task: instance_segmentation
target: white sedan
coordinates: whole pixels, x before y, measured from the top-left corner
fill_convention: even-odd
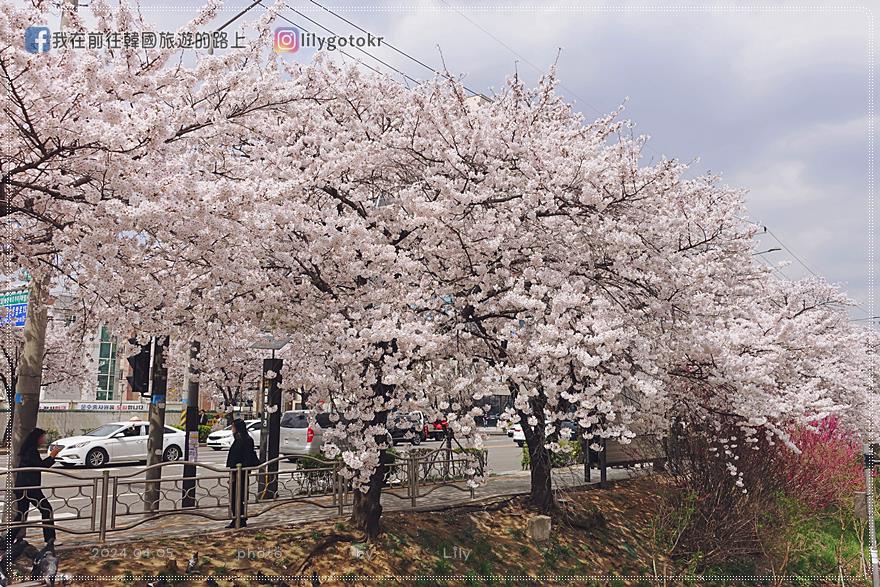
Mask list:
[[[521,424],[515,424],[509,429],[511,433],[510,435],[513,439],[516,444],[521,447],[525,444],[525,436],[523,432]]]
[[[207,446],[215,450],[229,450],[234,439],[231,426],[227,426],[226,428],[209,434],[207,438]],[[254,442],[255,446],[259,446],[260,442],[261,428],[261,420],[256,419],[245,421],[249,435],[251,436]]]
[[[62,447],[55,461],[65,466],[84,465],[91,467],[101,467],[110,462],[122,462],[147,461],[148,423],[137,420],[104,424],[84,435],[64,438],[55,441],[50,445],[49,450],[56,446]],[[185,432],[170,426],[165,426],[163,442],[163,461],[175,461],[181,458],[185,444]]]

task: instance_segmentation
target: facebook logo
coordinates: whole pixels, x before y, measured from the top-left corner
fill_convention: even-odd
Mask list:
[[[33,26],[27,28],[25,32],[24,44],[27,51],[31,53],[39,53],[48,52],[51,47],[51,43],[50,39],[51,35],[50,31],[48,27],[41,27]]]

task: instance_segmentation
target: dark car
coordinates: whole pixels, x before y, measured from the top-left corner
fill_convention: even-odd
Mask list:
[[[579,428],[576,422],[568,420],[559,422],[560,439],[577,441],[579,438]]]
[[[424,425],[419,414],[415,413],[409,414],[397,414],[392,416],[387,427],[391,436],[393,444],[406,441],[414,445],[419,445],[423,439],[424,431]]]

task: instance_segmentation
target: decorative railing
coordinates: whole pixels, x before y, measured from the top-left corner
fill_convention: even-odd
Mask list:
[[[121,533],[168,516],[193,516],[219,521],[258,517],[286,504],[305,503],[343,515],[351,508],[353,487],[340,461],[332,461],[311,457],[298,461],[295,468],[282,469],[280,465],[287,457],[280,457],[254,467],[229,469],[204,463],[175,461],[140,467],[130,472],[116,472],[106,469],[93,476],[85,477],[60,469],[19,468],[0,471],[0,486],[12,487],[13,478],[7,477],[22,471],[42,471],[43,486],[19,489],[40,489],[53,506],[54,518],[46,524],[41,520],[13,522],[15,495],[13,489],[6,489],[6,510],[1,529],[54,527],[57,531],[80,535],[97,534],[99,542],[104,542],[108,534]],[[383,495],[408,500],[413,509],[418,501],[441,487],[452,487],[469,494],[473,498],[473,481],[485,471],[485,451],[446,447],[433,450],[418,449],[396,454],[385,470]],[[195,475],[183,476],[181,464],[195,467]],[[152,469],[160,469],[159,480],[147,479],[147,472]],[[233,495],[246,496],[234,504]],[[151,482],[156,491],[146,491]],[[156,496],[151,502],[146,499],[148,495]],[[31,516],[38,515],[35,509],[31,509]]]

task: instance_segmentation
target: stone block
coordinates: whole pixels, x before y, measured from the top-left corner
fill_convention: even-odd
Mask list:
[[[550,539],[551,525],[551,517],[544,515],[539,515],[528,519],[528,536],[535,542],[544,542]]]

